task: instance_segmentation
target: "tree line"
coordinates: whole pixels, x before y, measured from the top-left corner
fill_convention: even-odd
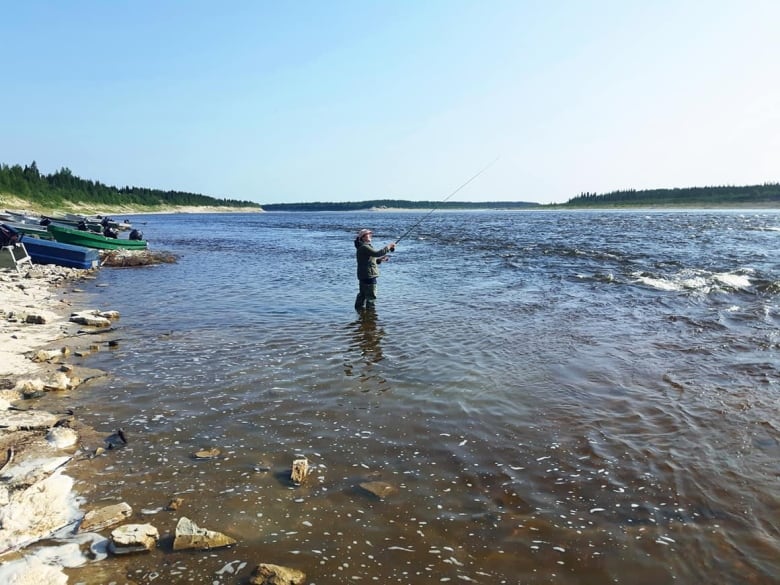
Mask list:
[[[541,207],[539,203],[519,202],[453,202],[410,201],[391,199],[380,199],[357,202],[327,202],[263,204],[263,209],[267,211],[356,211],[374,209],[432,209],[430,208],[457,210],[488,209],[524,209]]]
[[[75,175],[66,167],[48,175],[40,173],[35,160],[30,164],[25,166],[0,164],[0,193],[5,192],[45,207],[55,208],[66,202],[81,202],[101,206],[133,205],[148,207],[171,206],[253,207],[260,207],[258,203],[229,199],[223,199],[187,192],[126,186],[121,188],[106,185],[101,182],[83,179]]]
[[[564,207],[613,206],[656,205],[704,205],[727,206],[731,204],[755,204],[780,203],[780,183],[765,183],[761,185],[747,186],[717,186],[644,190],[638,191],[634,189],[613,191],[605,194],[583,193],[567,201]]]

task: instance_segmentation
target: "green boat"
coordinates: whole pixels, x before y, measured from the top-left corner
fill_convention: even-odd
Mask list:
[[[59,242],[92,248],[114,250],[118,249],[137,250],[147,249],[147,241],[143,240],[134,240],[123,238],[110,238],[97,233],[75,229],[52,223],[48,225],[48,229],[54,239]]]

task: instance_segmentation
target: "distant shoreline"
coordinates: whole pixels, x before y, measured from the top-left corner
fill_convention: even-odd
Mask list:
[[[341,209],[325,210],[321,209],[322,204],[310,204],[321,208],[316,209],[307,209],[307,203],[297,204],[299,208],[292,210],[267,210],[260,207],[190,206],[163,206],[151,208],[133,205],[124,205],[99,207],[83,203],[71,203],[54,208],[37,205],[18,197],[0,195],[0,211],[5,209],[45,215],[62,212],[89,215],[95,214],[120,216],[125,215],[188,214],[265,213],[370,212],[380,213],[393,212],[418,213],[435,209],[442,212],[453,211],[510,211],[514,212],[577,211],[648,211],[736,210],[780,210],[780,203],[763,201],[722,204],[690,204],[682,203],[666,205],[631,204],[611,205],[589,205],[543,204],[526,207],[514,207],[510,201],[506,208],[493,202],[483,207],[475,207],[473,202],[463,208],[455,207],[438,208],[433,205],[425,207],[381,207],[371,206],[363,208],[346,210]]]

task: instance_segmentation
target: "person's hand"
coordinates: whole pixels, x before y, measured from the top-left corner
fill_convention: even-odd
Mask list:
[[[390,250],[391,251],[395,251],[396,245],[394,242],[392,244],[391,242],[388,246]]]

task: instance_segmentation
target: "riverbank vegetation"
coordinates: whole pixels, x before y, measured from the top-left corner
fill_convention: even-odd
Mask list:
[[[762,185],[746,186],[722,186],[642,190],[628,190],[616,191],[604,194],[584,193],[567,201],[562,207],[567,208],[598,207],[691,207],[695,206],[706,207],[720,207],[724,208],[753,206],[760,207],[780,207],[780,183],[766,183]]]
[[[0,195],[5,195],[4,200],[9,199],[26,202],[29,207],[37,209],[72,209],[76,207],[91,207],[105,211],[120,209],[125,211],[140,210],[154,210],[181,207],[242,208],[260,208],[259,204],[253,202],[230,199],[221,199],[193,193],[126,186],[121,188],[106,185],[98,181],[83,179],[73,174],[71,170],[65,167],[51,174],[41,174],[34,160],[29,166],[0,164]]]

